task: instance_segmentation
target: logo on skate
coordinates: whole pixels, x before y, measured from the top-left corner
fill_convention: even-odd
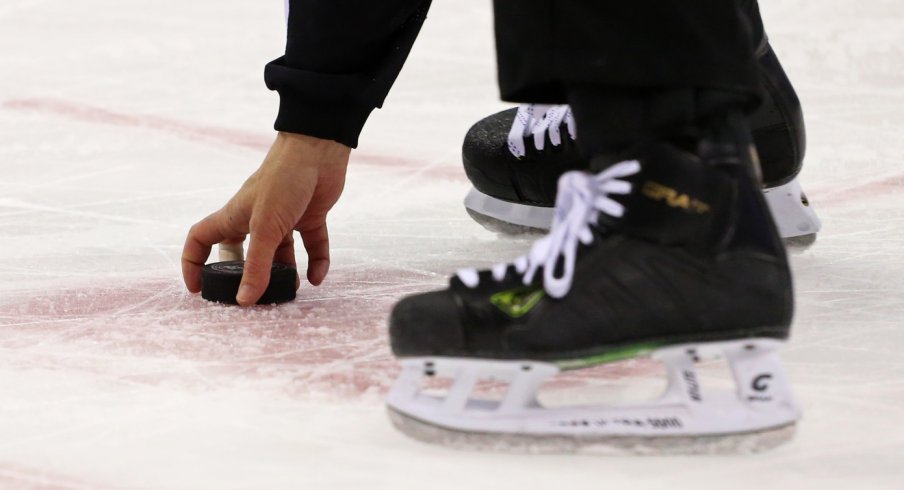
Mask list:
[[[751,385],[754,390],[762,392],[768,389],[768,384],[766,384],[769,379],[770,381],[773,375],[766,373],[768,374],[762,374],[758,376],[753,380]]]
[[[769,387],[768,383],[773,377],[773,375],[769,373],[765,373],[757,376],[751,381],[751,389],[761,393],[767,391]],[[749,401],[760,401],[767,402],[772,400],[772,397],[767,395],[751,395],[747,397]]]
[[[542,288],[518,288],[510,290],[504,291],[491,295],[490,302],[511,318],[519,318],[531,311],[542,298],[546,294]]]
[[[687,388],[689,397],[693,400],[698,402],[702,400],[699,384],[696,377],[695,372],[690,370],[684,370],[683,375]]]
[[[681,193],[675,189],[653,181],[646,181],[642,188],[643,195],[655,201],[662,201],[669,206],[675,208],[680,208],[693,213],[700,214],[708,213],[711,209],[709,205],[697,199],[691,197],[687,194]]]
[[[644,429],[655,429],[661,431],[667,431],[673,429],[680,429],[685,426],[680,417],[649,417],[645,419],[637,418],[620,418],[616,417],[611,419],[603,418],[590,418],[568,419],[555,422],[554,425],[561,427],[576,428],[588,428],[595,427],[599,428],[613,426],[628,427]]]

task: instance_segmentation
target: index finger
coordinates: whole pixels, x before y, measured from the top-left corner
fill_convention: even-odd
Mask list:
[[[184,245],[181,260],[183,279],[188,290],[193,293],[201,291],[201,270],[209,256],[212,246],[229,238],[224,232],[222,211],[216,211],[191,227]]]

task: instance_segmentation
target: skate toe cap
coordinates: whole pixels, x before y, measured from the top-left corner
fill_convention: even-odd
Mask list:
[[[396,304],[392,311],[389,321],[390,342],[394,355],[401,357],[440,355],[460,351],[465,347],[458,307],[454,297],[448,290],[443,290],[406,297]]]
[[[518,108],[511,108],[486,117],[472,125],[465,137],[463,144],[463,155],[481,160],[497,156],[499,150],[504,149],[507,144],[507,138]]]

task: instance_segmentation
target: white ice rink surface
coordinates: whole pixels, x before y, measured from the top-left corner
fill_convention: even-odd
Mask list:
[[[323,287],[303,286],[293,304],[244,310],[209,304],[183,290],[178,260],[190,224],[222,205],[259,163],[271,139],[278,98],[262,85],[263,64],[281,53],[284,36],[282,1],[3,0],[0,4],[0,489],[342,489],[786,488],[851,489],[904,488],[904,88],[904,5],[898,0],[766,0],[763,9],[768,33],[804,103],[809,141],[803,181],[825,225],[813,249],[794,257],[798,310],[785,362],[805,412],[795,441],[777,450],[755,456],[673,457],[535,456],[460,452],[416,443],[393,431],[381,401],[397,370],[386,343],[384,318],[401,295],[442,286],[451,271],[470,264],[484,266],[522,253],[529,242],[494,236],[468,219],[461,203],[468,185],[460,166],[460,139],[473,121],[506,106],[497,101],[489,1],[437,1],[407,65],[383,109],[374,114],[353,157],[346,194],[331,216],[332,270]],[[659,382],[649,362],[639,361],[575,376],[554,388],[552,396],[578,398],[591,391],[623,398]]]

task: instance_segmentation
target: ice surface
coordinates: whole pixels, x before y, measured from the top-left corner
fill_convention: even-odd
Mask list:
[[[773,0],[762,5],[770,37],[802,99],[807,119],[809,142],[803,182],[825,225],[814,248],[793,258],[799,309],[785,361],[805,414],[793,443],[759,456],[632,458],[491,455],[424,446],[393,431],[380,400],[398,370],[385,345],[385,316],[401,295],[440,286],[452,270],[467,265],[483,266],[522,253],[528,242],[497,237],[471,222],[460,203],[468,187],[459,163],[461,137],[472,122],[498,109],[489,2],[436,2],[418,43],[385,108],[374,114],[353,157],[346,195],[330,217],[334,267],[322,287],[304,286],[295,302],[274,308],[237,309],[208,304],[182,289],[178,261],[184,235],[192,223],[222,205],[260,161],[271,139],[277,98],[262,86],[262,64],[280,54],[284,35],[282,2],[157,1],[153,2],[6,0],[0,6],[0,425],[0,489],[463,488],[904,488],[904,167],[900,164],[904,148],[904,6],[897,0]],[[572,377],[557,388],[575,396],[592,386],[618,394],[655,382],[653,365],[637,361]]]

